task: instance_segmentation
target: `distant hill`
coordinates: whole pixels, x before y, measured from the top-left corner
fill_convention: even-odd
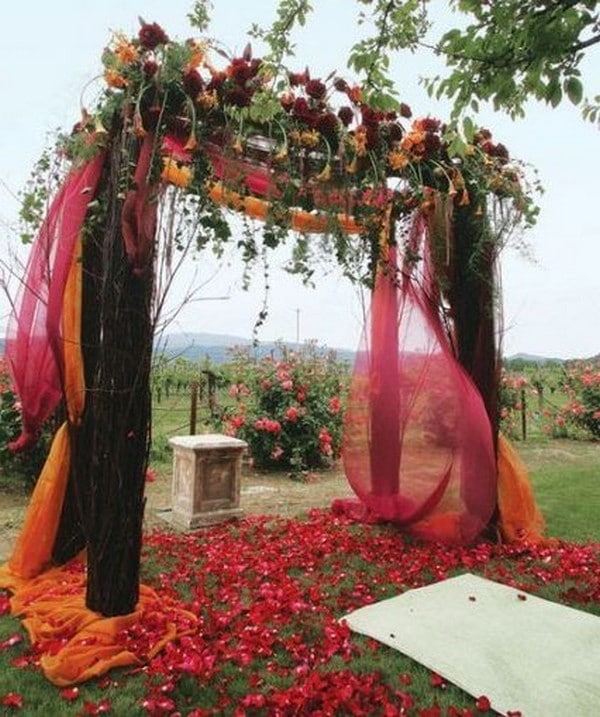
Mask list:
[[[553,358],[536,355],[525,353],[518,353],[504,358],[504,362],[507,364],[518,362],[541,365],[540,366],[552,364],[557,364],[559,365],[565,363],[564,359]]]
[[[250,339],[233,335],[205,333],[189,333],[183,332],[163,336],[158,338],[155,344],[155,352],[164,354],[169,357],[180,357],[193,362],[200,361],[206,357],[213,363],[217,364],[224,363],[230,360],[232,347],[249,347],[253,345]],[[261,342],[251,350],[254,356],[278,355],[283,342],[266,341],[268,342]],[[353,362],[354,358],[354,352],[350,350],[319,346],[319,352],[324,354],[331,351],[335,352],[339,360]],[[302,344],[284,342],[286,347],[293,350],[302,349]],[[0,356],[4,355],[5,340],[0,337]]]
[[[196,362],[208,357],[212,363],[219,364],[229,361],[231,357],[231,351],[234,347],[251,348],[252,355],[259,357],[271,355],[276,356],[280,353],[282,345],[291,350],[298,350],[303,348],[303,344],[292,342],[261,341],[254,347],[252,340],[242,337],[224,334],[198,333],[182,333],[164,335],[156,342],[155,351],[170,357],[179,357]],[[318,346],[318,352],[325,354],[333,350],[340,361],[354,362],[354,352],[348,349],[341,349],[324,346]]]

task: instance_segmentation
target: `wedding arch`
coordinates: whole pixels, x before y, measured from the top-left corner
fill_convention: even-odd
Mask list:
[[[412,120],[409,106],[386,110],[366,104],[360,87],[335,74],[323,80],[304,72],[283,74],[247,50],[220,68],[213,65],[208,41],[173,42],[158,24],[143,23],[135,39],[116,34],[102,56],[105,86],[96,109],[82,117],[58,148],[69,167],[38,232],[7,336],[7,354],[23,411],[23,432],[11,448],[23,451],[35,441],[43,424],[61,405],[66,419],[55,437],[12,558],[3,570],[0,585],[39,596],[60,573],[63,586],[71,561],[85,548],[88,573],[71,570],[83,635],[93,612],[107,618],[106,629],[90,628],[107,653],[99,662],[83,650],[81,632],[71,653],[45,662],[46,672],[58,685],[80,680],[127,659],[113,639],[129,618],[143,610],[170,614],[154,650],[189,627],[195,617],[158,601],[139,581],[145,479],[150,438],[150,375],[153,343],[152,302],[163,199],[175,193],[198,227],[197,246],[219,245],[231,239],[226,212],[235,211],[262,222],[262,235],[247,231],[237,242],[246,260],[292,236],[297,270],[309,271],[314,253],[329,253],[349,276],[372,288],[371,312],[355,366],[345,426],[344,464],[359,502],[336,505],[356,516],[389,520],[422,538],[467,544],[492,529],[508,540],[540,539],[541,520],[524,473],[513,450],[498,433],[499,329],[495,264],[508,232],[536,215],[518,165],[488,131],[467,126],[462,134],[429,117]],[[52,607],[53,621],[72,619],[72,603]],[[172,234],[166,252],[177,252],[177,236]]]

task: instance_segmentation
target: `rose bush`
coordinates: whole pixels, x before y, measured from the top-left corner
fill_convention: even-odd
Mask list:
[[[0,470],[5,482],[11,483],[17,483],[28,489],[34,485],[45,461],[50,441],[50,430],[44,430],[37,443],[28,451],[21,453],[13,453],[8,446],[10,442],[18,437],[21,431],[21,414],[20,405],[13,389],[8,367],[5,360],[0,358]]]
[[[256,467],[290,469],[294,472],[330,466],[339,456],[341,444],[344,399],[349,377],[348,365],[338,362],[333,354],[320,356],[314,346],[310,345],[299,352],[281,348],[281,357],[251,358],[249,351],[238,351],[229,366],[231,384],[229,395],[233,402],[222,411],[220,430],[248,442],[250,455]]]
[[[530,388],[529,383],[526,377],[522,375],[509,373],[503,371],[501,377],[499,392],[500,422],[500,427],[503,433],[512,438],[516,438],[520,437],[520,416],[522,408],[522,391]]]
[[[561,412],[565,421],[585,430],[596,439],[600,439],[600,362],[576,362],[568,366],[564,385],[568,396],[568,402]]]

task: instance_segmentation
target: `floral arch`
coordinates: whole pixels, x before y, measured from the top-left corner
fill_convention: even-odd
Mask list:
[[[172,42],[159,25],[144,23],[135,39],[117,35],[103,53],[105,87],[95,111],[84,115],[58,147],[70,166],[38,232],[7,338],[7,354],[23,407],[24,429],[12,448],[22,450],[35,441],[41,425],[61,403],[67,416],[55,439],[18,542],[0,583],[16,590],[40,590],[84,548],[87,552],[87,577],[80,572],[70,592],[86,590],[78,608],[84,632],[92,610],[106,617],[107,628],[94,628],[108,655],[100,665],[78,647],[45,665],[49,677],[60,685],[86,678],[126,659],[114,639],[122,620],[139,618],[139,610],[159,612],[155,596],[138,584],[150,420],[150,374],[153,330],[151,309],[164,194],[176,192],[196,221],[198,246],[219,245],[231,237],[223,211],[233,209],[263,222],[262,242],[250,233],[237,242],[245,258],[251,259],[261,247],[275,247],[292,229],[298,270],[310,272],[312,233],[324,234],[319,250],[331,253],[349,276],[372,287],[371,315],[357,359],[347,415],[344,457],[347,475],[360,501],[336,506],[360,517],[391,520],[418,537],[468,543],[492,527],[509,540],[538,539],[542,522],[515,454],[498,434],[497,398],[499,363],[495,261],[507,231],[532,221],[536,211],[524,188],[519,168],[488,132],[467,126],[462,135],[429,117],[412,121],[406,104],[391,111],[368,106],[360,88],[335,75],[323,80],[303,73],[282,74],[247,50],[219,69],[210,61],[209,42]],[[156,649],[195,619],[171,606],[159,606],[170,614]],[[74,619],[63,601],[58,609],[62,619]]]

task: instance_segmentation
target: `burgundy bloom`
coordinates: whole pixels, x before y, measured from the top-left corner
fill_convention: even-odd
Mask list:
[[[378,127],[371,125],[364,125],[366,128],[366,144],[367,148],[371,150],[375,149],[378,145],[380,137]]]
[[[362,122],[365,126],[370,127],[376,128],[383,118],[383,115],[380,113],[367,106],[361,107]]]
[[[338,118],[333,113],[329,112],[328,113],[319,115],[315,121],[316,128],[320,133],[329,138],[333,138],[337,135],[338,123]]]
[[[405,103],[401,103],[400,105],[399,112],[401,117],[409,119],[412,115],[412,111],[409,105]]]
[[[155,49],[158,45],[165,44],[170,40],[164,30],[156,23],[144,23],[141,27],[138,34],[138,38],[141,45],[144,49],[151,50]]]
[[[509,161],[509,153],[507,147],[501,143],[498,143],[495,147],[493,152],[493,156],[505,161]]]
[[[151,59],[147,59],[143,64],[142,69],[145,77],[149,79],[155,75],[158,69],[158,64],[155,60]]]
[[[207,85],[206,88],[207,91],[211,91],[215,89],[219,89],[227,78],[226,74],[223,72],[216,72],[213,76]]]
[[[427,132],[424,140],[425,148],[428,153],[434,153],[440,149],[441,143],[439,136],[430,132]]]
[[[203,90],[204,84],[202,77],[197,70],[189,70],[184,74],[183,81],[183,86],[186,94],[195,99],[199,93]]]
[[[423,131],[428,132],[436,132],[440,130],[441,123],[440,120],[429,117],[427,117],[420,120],[420,124]]]
[[[354,111],[348,106],[342,106],[338,112],[338,116],[342,122],[345,126],[349,126],[352,122],[354,118]]]
[[[230,76],[236,83],[243,86],[250,79],[254,76],[254,74],[248,62],[242,58],[234,58],[231,63],[230,70]]]
[[[238,86],[234,86],[232,89],[227,92],[226,97],[226,101],[231,104],[238,107],[245,107],[249,105],[251,101],[251,95],[242,88]]]
[[[324,83],[317,79],[313,80],[309,80],[306,84],[306,92],[308,96],[314,99],[319,100],[323,99],[326,95],[327,89]]]
[[[293,111],[296,116],[301,119],[307,119],[310,115],[310,109],[307,100],[301,97],[295,99],[293,106]]]
[[[347,82],[343,79],[341,78],[335,78],[333,85],[336,90],[344,93],[348,91],[349,90],[349,86]]]
[[[492,134],[488,129],[482,128],[475,135],[473,140],[477,143],[481,143],[487,140],[491,140]]]
[[[389,140],[392,142],[400,141],[402,138],[404,133],[402,127],[398,123],[392,122],[386,126],[387,131]]]
[[[291,86],[300,86],[306,84],[309,78],[306,71],[302,73],[289,73],[289,80]]]

